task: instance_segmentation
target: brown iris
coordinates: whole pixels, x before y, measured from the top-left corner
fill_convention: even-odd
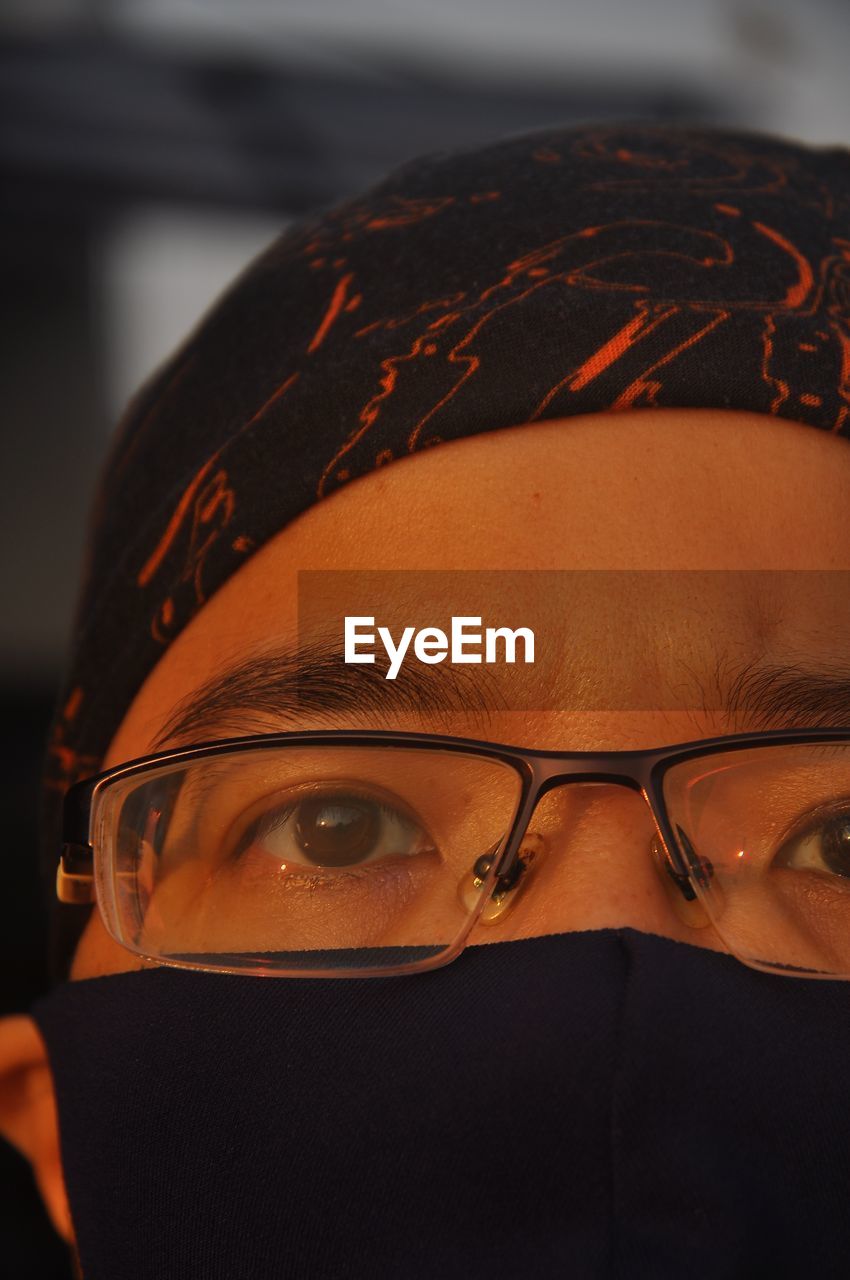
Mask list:
[[[316,864],[326,866],[346,866],[360,861],[374,849],[381,830],[381,817],[377,806],[372,802],[347,794],[325,795],[304,800],[299,803],[295,813],[294,830],[299,847]]]
[[[832,872],[842,877],[850,877],[850,816],[845,812],[826,825],[827,836],[823,841],[823,850],[824,860]]]

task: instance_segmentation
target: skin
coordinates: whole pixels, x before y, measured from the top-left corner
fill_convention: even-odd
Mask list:
[[[103,769],[148,753],[175,703],[218,670],[224,657],[292,636],[296,628],[297,570],[310,568],[605,569],[850,569],[850,442],[785,419],[734,410],[645,409],[541,422],[445,444],[354,481],[307,511],[263,546],[208,602],[165,652],[128,709],[105,755]],[[531,825],[547,841],[547,858],[534,885],[497,928],[477,927],[470,945],[576,929],[627,926],[705,947],[725,949],[703,917],[683,915],[647,853],[655,825],[643,797],[620,786],[554,792]],[[52,1081],[42,1041],[28,1016],[0,1022],[0,1131],[29,1158],[53,1223],[70,1243],[73,1232],[62,1180]],[[691,711],[589,712],[500,712],[485,736],[459,714],[440,729],[524,746],[568,750],[614,750],[666,745],[730,731],[719,712],[695,720]],[[730,593],[712,616],[717,633],[733,637],[741,652],[782,656],[791,644],[812,657],[837,652],[836,629],[818,629],[789,602],[782,622],[760,597]],[[630,602],[622,614],[616,661],[626,667],[651,660],[662,674],[682,652],[699,664],[708,637],[695,612],[673,606],[664,617],[643,613],[635,626]],[[71,974],[73,981],[146,966],[110,939],[95,910],[76,951]],[[553,856],[563,838],[565,796],[582,793],[582,838],[567,858]],[[424,727],[401,715],[394,728]]]

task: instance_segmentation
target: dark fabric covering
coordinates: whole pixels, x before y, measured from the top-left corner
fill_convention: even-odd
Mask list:
[[[291,981],[161,970],[94,978],[58,986],[32,1010],[47,1044],[57,1089],[64,1165],[85,1280],[270,1280],[284,1277],[446,1280],[538,1278],[542,1280],[725,1280],[772,1276],[846,1277],[850,1242],[850,1126],[843,1064],[850,1055],[850,985],[835,981],[786,980],[747,969],[730,957],[627,929],[557,935],[471,947],[445,968],[406,978]]]
[[[398,168],[366,193],[301,220],[251,265],[182,347],[133,399],[102,469],[67,672],[46,751],[41,841],[44,882],[54,915],[53,976],[61,978],[89,909],[56,905],[53,894],[62,793],[72,781],[94,773],[134,694],[166,648],[215,590],[268,538],[333,489],[405,454],[456,438],[540,419],[651,406],[733,407],[778,415],[833,433],[850,436],[850,151],[738,130],[624,123],[547,129],[507,137],[473,150],[432,153]]]

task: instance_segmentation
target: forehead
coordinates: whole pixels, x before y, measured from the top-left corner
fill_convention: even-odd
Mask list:
[[[597,413],[524,425],[447,443],[397,461],[353,482],[305,512],[267,545],[277,567],[435,567],[568,567],[613,568],[824,567],[848,562],[850,522],[845,490],[850,473],[850,441],[793,421],[742,411],[703,409],[644,409],[618,413]],[[258,580],[267,567],[255,565]]]
[[[699,409],[647,409],[546,421],[451,442],[393,463],[357,480],[312,507],[263,546],[214,595],[168,649],[139,692],[109,750],[104,766],[143,752],[176,701],[247,649],[295,642],[298,619],[298,572],[307,569],[466,569],[743,570],[850,569],[850,442],[795,422],[746,412]],[[819,587],[808,610],[805,593],[785,591],[790,575],[749,579],[732,573],[710,603],[714,631],[763,650],[793,633],[796,641],[834,651],[843,633],[843,600],[830,600]],[[664,611],[641,609],[639,594],[624,595],[616,604],[623,662],[631,661],[638,647],[646,655],[699,646],[707,610],[671,590]],[[576,618],[588,620],[577,600]]]

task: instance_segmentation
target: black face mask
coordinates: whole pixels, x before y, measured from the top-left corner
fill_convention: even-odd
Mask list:
[[[56,1085],[65,1176],[85,1280],[276,1280],[280,1277],[504,1278],[677,1277],[846,1276],[850,1246],[850,1111],[846,1105],[850,1036],[850,984],[763,975],[724,955],[627,929],[606,929],[468,947],[452,965],[410,977],[324,980],[239,977],[166,969],[114,975],[63,984],[36,1004],[32,1012],[46,1041]]]

